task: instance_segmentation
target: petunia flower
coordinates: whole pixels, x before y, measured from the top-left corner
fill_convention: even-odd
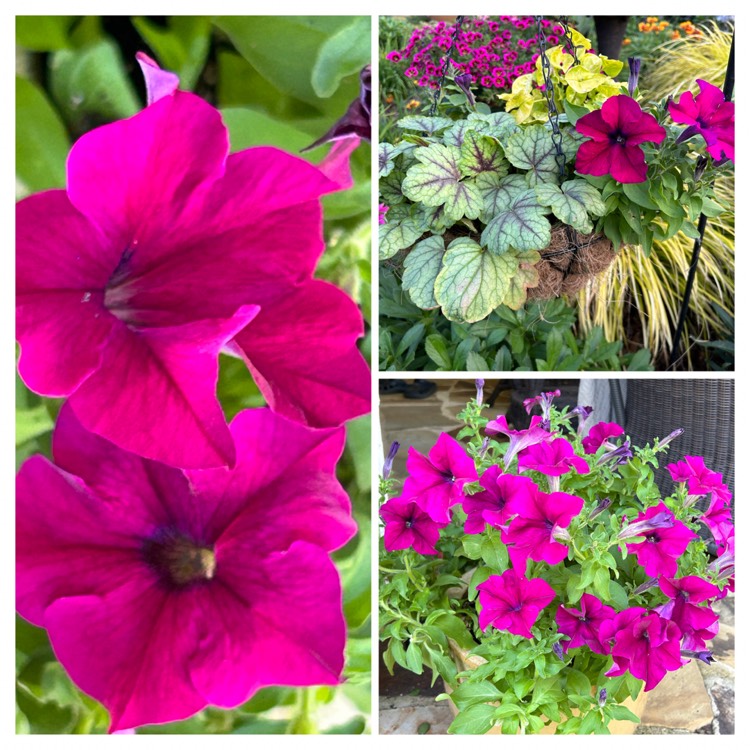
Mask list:
[[[500,434],[508,436],[510,442],[503,459],[504,466],[507,469],[518,452],[529,446],[553,439],[556,433],[552,433],[540,426],[542,418],[538,416],[532,417],[529,429],[517,431],[510,429],[505,416],[501,415],[495,420],[488,422],[485,428],[485,432],[489,436]]]
[[[16,208],[17,335],[21,348],[19,375],[32,390],[45,396],[67,397],[80,422],[88,429],[130,451],[185,469],[233,465],[236,449],[215,393],[219,352],[224,348],[245,359],[272,410],[313,427],[329,427],[370,410],[370,371],[355,344],[364,331],[358,307],[338,287],[311,278],[323,249],[321,196],[340,187],[315,166],[275,148],[257,147],[229,155],[228,133],[217,110],[193,94],[179,91],[146,63],[151,97],[161,96],[135,116],[90,131],[74,144],[67,161],[67,189],[42,192],[20,201]]]
[[[567,473],[574,469],[579,474],[588,474],[590,469],[586,461],[582,458],[576,455],[572,444],[564,438],[558,438],[551,441],[536,444],[528,447],[519,454],[518,466],[519,471],[528,469],[540,472],[548,476],[557,477]]]
[[[597,176],[610,175],[620,183],[643,183],[647,177],[647,166],[641,144],[647,142],[662,143],[667,133],[652,115],[643,112],[635,100],[624,94],[608,98],[600,110],[591,112],[578,119],[575,126],[578,133],[589,138],[578,149],[576,159],[576,171],[581,174],[589,174]]]
[[[384,535],[385,550],[391,551],[412,548],[421,555],[431,555],[438,554],[435,546],[439,538],[440,529],[446,524],[439,524],[431,519],[427,513],[420,507],[415,498],[403,496],[392,498],[383,504],[380,509],[380,515],[385,524]]]
[[[697,576],[687,576],[680,578],[669,578],[663,575],[659,580],[659,588],[670,600],[655,609],[658,614],[674,622],[680,629],[682,635],[681,648],[694,651],[705,651],[707,642],[718,633],[719,615],[708,605],[701,606],[702,603],[719,598],[721,594],[720,588]]]
[[[491,465],[478,480],[484,491],[465,497],[462,502],[462,507],[467,516],[464,528],[465,534],[474,534],[483,532],[488,523],[495,528],[499,528],[509,520],[511,514],[507,508],[510,501],[516,493],[529,492],[536,485],[527,477],[523,477],[512,474],[503,474],[499,466]]]
[[[645,691],[650,691],[661,681],[668,671],[674,671],[683,666],[680,651],[680,630],[674,622],[639,607],[632,607],[616,615],[612,620],[602,623],[600,633],[603,640],[611,640],[612,644],[611,653],[614,660],[613,666],[605,676],[619,676],[628,671],[637,678],[645,681]]]
[[[678,565],[677,560],[686,550],[690,542],[699,537],[672,514],[663,502],[638,515],[634,522],[624,532],[638,528],[637,535],[645,537],[644,542],[627,544],[628,553],[635,554],[638,562],[645,569],[646,575],[655,577],[664,576],[673,577],[677,573]],[[664,522],[649,528],[647,526],[651,520],[664,517]]]
[[[611,619],[615,616],[615,610],[611,607],[602,603],[596,596],[585,592],[580,599],[580,608],[560,606],[555,617],[559,632],[565,634],[570,639],[562,642],[563,648],[566,652],[571,648],[586,646],[595,653],[604,654],[609,653],[609,648],[607,644],[601,642],[599,635],[599,630],[603,621]]]
[[[543,493],[533,484],[530,491],[514,495],[507,508],[507,513],[516,514],[507,527],[501,530],[501,540],[507,545],[510,560],[515,571],[521,574],[525,573],[527,560],[544,561],[552,565],[559,564],[567,555],[569,548],[554,537],[569,526],[573,518],[581,512],[584,502],[582,498],[562,492]]]
[[[620,436],[624,433],[624,429],[616,423],[600,422],[591,427],[587,436],[583,439],[582,443],[584,450],[587,454],[594,454],[608,438]]]
[[[409,450],[406,465],[408,475],[404,483],[403,495],[416,498],[419,504],[433,520],[439,523],[448,523],[451,517],[449,508],[463,500],[463,485],[478,479],[473,460],[459,442],[446,433],[441,433],[436,443],[430,450],[428,456],[424,456],[411,446]]]
[[[547,392],[543,392],[538,396],[526,399],[522,402],[526,412],[529,416],[534,406],[538,404],[542,409],[543,426],[549,430],[549,419],[553,398],[561,396],[561,392],[558,388],[555,391]]]
[[[264,686],[334,684],[340,682],[346,633],[339,576],[327,553],[344,545],[355,532],[348,498],[334,474],[345,440],[344,429],[313,430],[263,409],[240,412],[229,428],[238,453],[235,468],[185,472],[126,452],[82,428],[69,404],[60,413],[52,442],[55,465],[40,455],[29,458],[18,473],[16,519],[17,609],[24,618],[47,630],[56,656],[79,688],[104,704],[111,716],[110,731],[183,719],[210,705],[233,709]]]
[[[479,626],[484,632],[491,625],[500,630],[506,630],[513,634],[532,639],[531,627],[536,621],[540,613],[555,597],[555,590],[542,578],[527,579],[512,570],[507,570],[501,575],[493,575],[476,587],[479,592],[478,600],[483,609],[479,612]]]
[[[675,122],[688,125],[678,139],[678,142],[686,140],[697,133],[705,139],[707,153],[717,160],[728,159],[734,162],[734,102],[725,100],[722,90],[704,80],[698,79],[696,82],[701,92],[696,96],[690,91],[682,92],[677,103],[671,100],[668,104],[669,113]]]

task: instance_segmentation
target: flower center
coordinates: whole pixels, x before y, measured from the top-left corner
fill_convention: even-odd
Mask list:
[[[164,583],[171,587],[181,588],[191,584],[213,579],[216,569],[216,556],[212,546],[200,544],[180,532],[170,529],[164,529],[142,543],[142,555],[147,564],[157,573]]]
[[[610,133],[610,139],[611,143],[616,144],[626,144],[626,137],[618,130]]]
[[[409,518],[405,523],[405,527],[408,529],[412,528],[412,527],[414,523],[413,518]]]
[[[118,264],[107,283],[104,296],[104,305],[114,316],[127,324],[135,323],[133,312],[129,304],[132,294],[130,287],[131,278],[129,277],[130,267],[130,260],[135,250],[136,241],[132,246],[128,246],[123,252]]]

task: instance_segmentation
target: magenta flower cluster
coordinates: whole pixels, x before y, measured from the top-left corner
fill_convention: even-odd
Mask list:
[[[668,468],[674,479],[686,486],[686,508],[700,497],[708,497],[709,509],[695,515],[712,531],[720,555],[710,568],[721,579],[730,579],[722,588],[696,575],[679,575],[679,561],[697,535],[661,500],[623,524],[615,544],[619,543],[643,570],[644,590],[658,587],[666,601],[650,609],[631,605],[619,611],[588,591],[573,605],[564,598],[555,605],[558,594],[536,564],[534,577],[528,577],[530,562],[559,566],[574,553],[571,524],[585,524],[583,497],[556,490],[561,474],[588,475],[603,463],[601,458],[630,445],[627,439],[620,445],[611,442],[625,433],[616,423],[596,423],[583,443],[584,455],[578,455],[573,444],[540,426],[541,417],[534,417],[528,430],[511,430],[503,416],[486,424],[487,435],[506,435],[511,441],[501,464],[491,464],[478,476],[473,460],[458,441],[443,433],[427,457],[410,448],[403,494],[386,502],[381,509],[387,550],[411,548],[424,555],[443,555],[439,547],[440,531],[456,520],[453,510],[459,505],[464,512],[463,533],[497,535],[509,554],[510,567],[499,575],[493,574],[477,586],[480,629],[494,628],[527,638],[534,638],[532,629],[548,606],[555,609],[549,620],[562,636],[560,654],[582,647],[613,658],[607,677],[629,673],[645,682],[645,690],[652,690],[667,673],[680,668],[690,658],[709,658],[708,643],[718,632],[718,616],[710,605],[733,588],[734,558],[734,532],[729,505],[730,495],[719,474],[708,470],[700,457],[691,457]],[[527,411],[539,402],[547,417],[555,393],[527,401]],[[548,491],[543,490],[526,472],[545,477]],[[607,499],[589,513],[592,519],[611,504]],[[476,481],[482,489],[469,495],[462,489]],[[511,471],[511,462],[517,457],[517,471]]]
[[[538,42],[535,19],[531,16],[500,16],[494,19],[487,17],[477,17],[466,20],[459,31],[451,59],[455,73],[470,75],[470,84],[487,89],[510,90],[514,80],[520,76],[533,72],[538,52]],[[415,28],[405,48],[388,52],[385,59],[401,66],[405,75],[421,87],[436,88],[442,72],[446,54],[451,46],[456,26],[441,22]],[[563,28],[545,19],[542,21],[548,46],[553,46],[559,43],[563,33]]]
[[[356,344],[364,329],[358,307],[340,289],[312,277],[323,248],[321,196],[348,184],[348,154],[359,141],[354,137],[319,167],[274,148],[253,148],[230,155],[228,134],[218,111],[195,95],[177,90],[178,78],[141,55],[150,104],[132,118],[100,127],[81,137],[69,155],[67,188],[30,196],[17,205],[17,336],[21,346],[20,377],[41,395],[66,398],[53,435],[54,463],[38,455],[23,464],[17,478],[17,610],[33,624],[47,629],[55,654],[76,684],[110,710],[110,732],[185,718],[209,705],[235,708],[264,686],[338,684],[343,668],[346,633],[339,576],[329,556],[356,533],[348,497],[334,475],[345,441],[343,421],[369,411],[370,371]],[[220,350],[244,359],[270,407],[240,412],[228,426],[216,394]]]

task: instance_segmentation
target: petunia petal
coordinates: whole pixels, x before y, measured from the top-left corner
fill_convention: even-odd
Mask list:
[[[612,155],[612,148],[609,140],[602,142],[597,142],[592,140],[581,144],[576,155],[576,171],[582,174],[590,174],[596,176],[609,175]]]
[[[604,121],[601,110],[596,110],[579,118],[575,126],[578,133],[592,139],[596,142],[604,142],[609,143],[609,134],[610,128],[609,124]]]
[[[640,147],[636,146],[617,146],[612,148],[611,153],[611,174],[614,179],[624,184],[629,183],[637,183],[644,182],[647,178],[647,166],[645,157]]]
[[[370,375],[368,366],[355,344],[363,332],[363,323],[358,308],[344,292],[326,282],[311,281],[289,291],[284,298],[273,304],[265,306],[254,322],[235,337],[236,348],[241,351],[263,394],[274,411],[314,427],[333,426],[370,411]]]

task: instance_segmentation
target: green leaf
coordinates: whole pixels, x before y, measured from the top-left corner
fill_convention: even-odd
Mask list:
[[[631,201],[644,208],[655,210],[659,209],[658,205],[653,201],[649,194],[648,182],[640,183],[626,183],[621,186],[624,193]]]
[[[469,126],[477,132],[497,139],[501,143],[505,143],[511,135],[521,130],[512,114],[505,112],[497,112],[486,114],[484,113],[474,112],[469,114],[468,119]]]
[[[481,553],[482,558],[487,565],[495,573],[501,573],[508,569],[509,559],[507,549],[500,539],[500,533],[496,529],[495,532],[486,536],[482,544]]]
[[[438,275],[435,285],[435,297],[445,316],[450,320],[458,322],[475,322],[487,316],[496,307],[501,304],[509,288],[510,278],[518,269],[518,263],[514,255],[509,253],[504,256],[498,256],[486,251],[476,242],[468,238],[459,238],[450,244],[444,256],[443,268]]]
[[[433,235],[415,245],[404,261],[404,273],[402,281],[402,285],[416,305],[422,309],[432,309],[438,306],[434,293],[435,281],[441,269],[445,249],[443,237]]]
[[[411,640],[406,650],[406,665],[409,670],[417,674],[421,674],[423,670],[423,661],[420,646]]]
[[[438,367],[446,370],[451,369],[451,359],[448,353],[447,344],[446,340],[439,334],[432,334],[427,337],[425,343],[425,351],[427,355]]]
[[[434,625],[440,629],[445,635],[455,641],[459,646],[468,650],[476,646],[476,643],[472,637],[465,623],[458,616],[451,614],[442,614],[434,621]]]
[[[206,62],[209,50],[211,25],[210,18],[203,16],[168,16],[167,27],[157,25],[144,17],[133,17],[132,23],[156,55],[163,68],[174,72],[180,77],[180,89],[187,90],[193,89]]]
[[[486,226],[481,236],[481,241],[494,254],[503,254],[513,247],[517,250],[541,250],[549,245],[551,238],[551,226],[545,215],[545,209],[540,206],[534,190],[530,189],[517,195],[506,208],[498,213]]]
[[[705,197],[703,200],[701,213],[710,218],[717,217],[723,214],[726,209],[721,205],[712,199]]]
[[[559,170],[556,159],[556,148],[550,132],[543,125],[532,125],[514,134],[509,138],[505,151],[506,158],[516,167],[528,172],[527,177],[528,185],[533,186],[541,182],[552,182],[557,183],[559,179]]]
[[[494,724],[495,707],[487,704],[478,704],[472,706],[458,714],[447,730],[449,734],[484,734],[490,730]]]
[[[615,720],[626,720],[637,724],[640,723],[640,718],[624,705],[610,705],[606,710],[610,717]]]
[[[16,409],[16,445],[18,446],[32,439],[48,432],[52,430],[54,424],[46,407],[44,404],[40,404],[34,408],[26,410]]]
[[[466,370],[471,371],[485,372],[490,369],[484,358],[480,355],[473,351],[469,351],[467,354],[466,365]]]
[[[480,566],[473,572],[468,589],[468,595],[469,601],[474,601],[478,595],[477,586],[487,580],[494,572],[488,567]]]
[[[415,349],[424,336],[425,328],[424,323],[418,322],[413,325],[402,337],[398,345],[396,352],[397,355],[401,355],[409,349]]]
[[[651,365],[651,352],[647,349],[639,349],[633,356],[627,368],[630,371],[636,371],[649,370]]]
[[[584,234],[591,233],[593,226],[588,214],[599,216],[604,215],[605,207],[598,190],[584,180],[574,179],[563,183],[561,187],[551,184],[542,184],[536,186],[536,195],[539,202],[546,206],[550,206],[555,216],[565,224],[572,226],[578,231]]]
[[[414,155],[419,163],[410,167],[402,185],[402,191],[407,198],[430,206],[444,206],[446,216],[456,222],[464,217],[473,219],[478,217],[482,208],[482,199],[478,188],[473,181],[463,179],[459,166],[462,151],[456,147],[433,143],[430,147],[417,148]]]
[[[504,694],[489,681],[475,682],[466,681],[460,684],[450,695],[451,699],[460,711],[462,711],[470,706],[482,703],[496,702],[501,700]]]
[[[348,75],[359,72],[370,60],[371,20],[369,16],[354,17],[349,24],[340,29],[323,43],[313,66],[311,80],[313,89],[320,98],[328,98],[336,91],[342,78]]]
[[[70,46],[68,31],[74,18],[73,16],[50,16],[39,15],[35,16],[16,16],[16,44],[26,49],[41,52],[48,52],[63,49]]]
[[[231,151],[235,152],[255,146],[275,146],[291,152],[298,152],[313,140],[313,136],[292,124],[277,119],[264,113],[248,108],[238,108],[225,108],[221,110],[222,118],[229,131],[231,147]]]
[[[487,173],[495,174],[501,177],[508,173],[508,165],[503,156],[503,150],[499,143],[493,138],[469,130],[461,147],[459,169],[464,176],[475,177],[480,174]]]
[[[403,129],[420,131],[432,135],[440,131],[453,125],[453,121],[447,118],[441,117],[432,117],[424,115],[416,115],[402,118],[396,122],[397,126]]]
[[[521,175],[513,174],[498,181],[495,176],[485,175],[478,178],[477,182],[483,201],[482,220],[486,223],[501,212],[505,210],[516,197],[528,189],[525,178]]]
[[[16,77],[16,176],[23,185],[24,191],[29,193],[48,189],[64,187],[66,179],[65,164],[70,145],[64,125],[42,90],[23,78]]]
[[[413,218],[409,217],[401,221],[392,219],[379,226],[379,260],[385,260],[391,258],[398,252],[414,244],[423,235],[422,226]]]

